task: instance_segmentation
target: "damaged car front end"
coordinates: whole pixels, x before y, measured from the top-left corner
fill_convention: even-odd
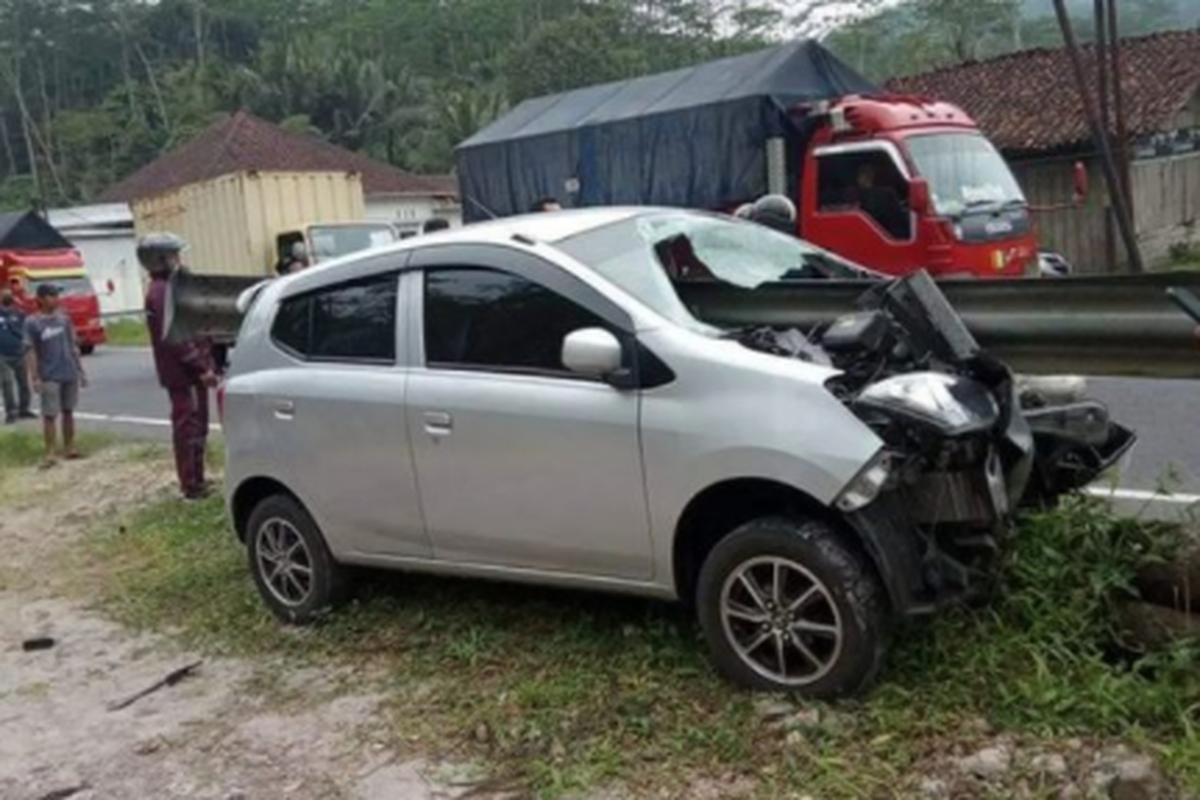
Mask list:
[[[990,586],[995,558],[1018,509],[1050,506],[1063,494],[1085,487],[1120,460],[1136,441],[1134,433],[1111,420],[1103,403],[1085,399],[1083,381],[1066,379],[1019,379],[981,348],[930,277],[924,272],[876,285],[859,300],[860,311],[804,335],[805,348],[788,349],[795,334],[770,328],[740,332],[739,339],[749,347],[826,363],[840,371],[826,386],[885,442],[885,448],[837,502],[840,510],[874,553],[893,567],[885,577],[893,602],[907,614],[927,613],[946,603],[969,598]]]
[[[895,610],[906,615],[928,613],[947,603],[964,600],[992,585],[997,554],[1019,510],[1051,506],[1064,494],[1086,487],[1122,458],[1135,442],[1134,433],[1111,420],[1105,405],[1087,398],[1085,380],[1074,378],[1018,376],[981,346],[938,286],[924,271],[897,279],[878,275],[804,242],[749,223],[733,223],[714,216],[666,212],[638,219],[635,232],[613,230],[563,246],[674,323],[716,338],[736,341],[751,350],[836,371],[824,387],[884,444],[879,454],[862,468],[834,503],[836,513],[856,530],[877,565]],[[805,287],[832,281],[858,293],[854,314],[829,313],[806,324],[788,324],[797,316],[774,297],[802,294]],[[704,291],[718,288],[728,314],[708,315]]]

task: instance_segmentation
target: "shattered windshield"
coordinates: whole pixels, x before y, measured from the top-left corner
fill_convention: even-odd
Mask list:
[[[852,279],[870,275],[865,270],[793,237],[756,224],[702,214],[665,212],[631,218],[562,240],[557,246],[666,318],[691,328],[709,329],[697,322],[681,301],[674,287],[678,283],[715,281],[750,290],[767,283],[792,280],[841,278]]]

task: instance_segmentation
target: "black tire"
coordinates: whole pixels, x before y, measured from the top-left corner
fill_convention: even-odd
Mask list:
[[[80,345],[80,351],[83,356],[90,356],[95,352],[96,346],[90,343],[85,343]]]
[[[343,602],[348,594],[348,570],[334,560],[318,527],[306,510],[292,496],[274,495],[260,502],[250,515],[246,531],[247,554],[250,570],[261,597],[273,614],[286,623],[294,625],[309,625],[318,621]],[[272,563],[268,550],[279,550],[290,549],[297,566],[292,581],[277,573],[275,586],[266,572]],[[310,569],[308,582],[299,568],[304,564]],[[274,542],[282,542],[282,547],[276,547]]]
[[[867,688],[879,672],[890,643],[891,619],[885,595],[876,573],[833,526],[821,521],[769,517],[748,522],[719,542],[704,561],[698,581],[697,602],[699,620],[717,670],[734,683],[756,690],[791,691],[816,699],[830,699],[855,694]],[[781,594],[774,595],[775,576],[780,575]],[[746,571],[755,591],[738,577]],[[770,586],[762,584],[763,575],[771,578]],[[754,617],[738,618],[747,609]]]

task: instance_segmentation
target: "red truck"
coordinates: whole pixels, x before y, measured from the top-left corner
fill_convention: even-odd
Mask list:
[[[72,320],[82,352],[89,355],[106,340],[106,333],[101,320],[98,296],[86,273],[81,255],[57,230],[37,214],[30,213],[0,214],[0,285],[9,288],[23,312],[30,313],[37,309],[36,294],[38,285],[51,282],[60,288],[63,308]]]
[[[567,207],[607,205],[658,205],[730,211],[769,192],[787,194],[798,206],[798,236],[882,273],[902,275],[924,268],[937,277],[970,276],[989,278],[1036,274],[1039,265],[1036,232],[1025,197],[1003,158],[963,111],[944,102],[883,93],[815,42],[802,41],[686,69],[526,101],[457,147],[456,156],[464,214],[468,221],[526,212],[541,198],[555,198]]]

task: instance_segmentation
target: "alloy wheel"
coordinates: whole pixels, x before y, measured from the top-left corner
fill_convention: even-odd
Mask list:
[[[275,517],[267,520],[260,526],[256,536],[256,559],[259,572],[264,584],[276,600],[287,606],[300,606],[309,598],[313,587],[313,559],[305,542],[297,530],[289,521]]]
[[[761,556],[743,562],[728,575],[722,587],[720,613],[725,635],[740,659],[755,672],[776,683],[792,687],[802,687],[820,680],[835,666],[841,654],[844,636],[841,614],[828,588],[807,568],[793,560],[772,556]]]

